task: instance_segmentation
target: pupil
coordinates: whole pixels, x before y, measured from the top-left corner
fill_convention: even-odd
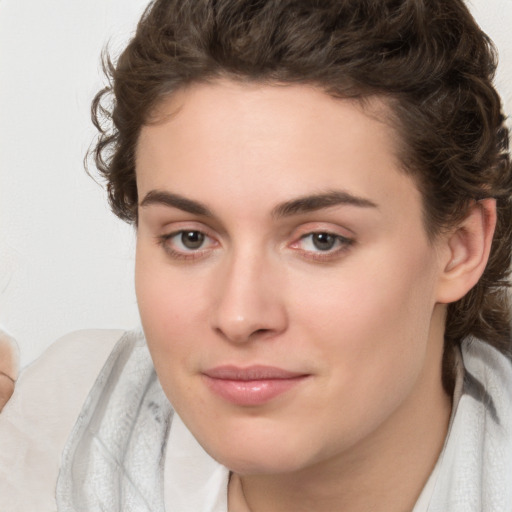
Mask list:
[[[330,234],[326,233],[317,233],[313,235],[313,243],[316,248],[324,251],[332,249],[336,241],[336,237]]]
[[[203,244],[204,240],[204,234],[200,232],[196,231],[191,231],[187,232],[183,232],[181,236],[181,240],[184,246],[190,249],[198,249]]]

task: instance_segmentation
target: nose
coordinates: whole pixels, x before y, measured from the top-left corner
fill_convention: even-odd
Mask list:
[[[211,324],[216,333],[233,343],[243,343],[262,338],[272,338],[286,330],[288,321],[284,298],[283,288],[280,284],[279,269],[263,258],[253,255],[245,255],[240,254],[225,262],[217,277],[216,293],[212,314]]]

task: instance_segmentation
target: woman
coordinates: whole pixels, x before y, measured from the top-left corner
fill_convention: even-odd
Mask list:
[[[97,168],[106,176],[113,212],[137,227],[136,289],[144,333],[126,333],[102,364],[118,334],[104,337],[105,344],[75,342],[75,358],[83,362],[82,352],[95,352],[94,366],[59,406],[65,425],[52,449],[37,461],[59,458],[65,432],[74,426],[59,463],[59,477],[50,471],[40,495],[54,494],[59,511],[103,510],[252,511],[506,511],[512,506],[512,457],[511,364],[503,354],[510,344],[510,313],[505,284],[510,263],[512,178],[500,100],[491,83],[495,65],[492,47],[461,1],[259,1],[159,1],[150,4],[125,52],[109,70],[112,84],[98,95],[92,109],[100,135],[95,152]],[[77,373],[71,361],[62,381]],[[29,380],[17,398],[31,393]],[[94,384],[91,376],[103,365]]]

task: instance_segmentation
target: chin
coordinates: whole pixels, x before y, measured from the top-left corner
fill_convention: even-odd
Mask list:
[[[213,439],[210,432],[206,439],[198,435],[198,440],[203,447],[213,458],[233,472],[242,475],[291,473],[299,470],[308,465],[314,458],[314,454],[309,453],[305,448],[312,445],[305,440],[301,443],[299,439],[293,439],[289,431],[281,434],[264,429],[258,430],[254,429],[250,432],[239,429],[238,434],[234,434],[231,428],[227,436],[218,436]]]
[[[260,450],[254,450],[253,453],[238,454],[234,456],[231,454],[222,454],[218,457],[214,457],[219,462],[233,472],[240,475],[264,475],[288,473],[292,473],[304,468],[307,464],[301,463],[302,461],[297,460],[297,454],[290,455],[282,452],[264,453]]]

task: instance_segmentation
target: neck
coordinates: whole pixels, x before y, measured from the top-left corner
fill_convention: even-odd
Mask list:
[[[451,412],[451,399],[443,390],[441,374],[442,343],[438,344],[436,357],[431,357],[410,396],[379,428],[349,451],[328,460],[292,473],[272,475],[232,475],[229,492],[230,510],[238,512],[304,512],[314,510],[318,512],[341,510],[348,512],[410,512],[435,465],[444,444]]]

